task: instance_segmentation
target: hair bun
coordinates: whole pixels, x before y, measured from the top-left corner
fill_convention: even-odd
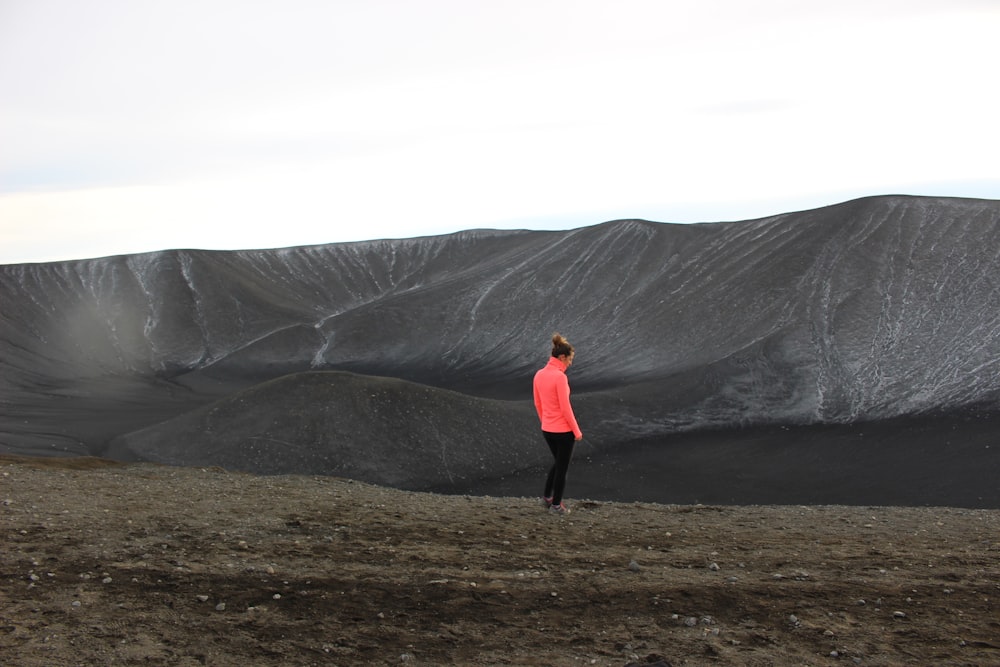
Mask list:
[[[552,337],[552,351],[551,356],[556,357],[563,355],[571,355],[575,352],[573,347],[566,338],[557,332],[555,332]]]

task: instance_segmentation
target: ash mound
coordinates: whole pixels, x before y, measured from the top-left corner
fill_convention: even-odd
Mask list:
[[[60,263],[0,266],[0,451],[31,455],[110,455],[188,463],[205,462],[261,472],[361,471],[368,465],[363,447],[342,449],[316,434],[332,427],[317,396],[295,386],[315,382],[309,372],[339,371],[372,378],[394,378],[433,390],[425,400],[447,414],[449,401],[489,401],[494,414],[530,415],[530,375],[545,362],[552,330],[567,334],[579,351],[572,373],[574,401],[594,461],[615,461],[614,470],[679,470],[686,480],[698,478],[698,462],[743,463],[725,479],[735,488],[759,488],[779,469],[786,481],[810,468],[807,444],[825,442],[822,459],[842,450],[843,439],[816,438],[817,429],[879,431],[867,425],[921,420],[914,445],[876,441],[864,452],[882,461],[920,451],[948,452],[957,432],[978,443],[1000,400],[1000,252],[1000,201],[886,196],[743,222],[676,225],[625,219],[564,232],[474,230],[445,236],[255,251],[214,252],[182,250]],[[416,445],[430,461],[442,447],[451,452],[475,445],[490,429],[473,417],[437,434],[429,425]],[[361,404],[342,400],[341,417],[354,410],[358,443],[375,442],[387,431]],[[522,421],[497,417],[496,440],[519,454]],[[437,485],[429,465],[405,480],[389,466],[385,483]],[[996,448],[962,452],[971,467],[996,470]],[[522,459],[516,455],[487,461],[497,479],[513,474]],[[972,494],[988,506],[1000,506],[998,484],[978,482]],[[281,390],[302,401],[297,412],[267,384],[288,376]],[[712,441],[687,458],[670,455],[704,435]],[[885,491],[879,503],[912,502],[911,496]],[[475,462],[455,459],[460,475],[475,475]],[[797,466],[773,458],[786,444]],[[937,455],[914,464],[939,471]],[[634,474],[622,477],[618,488],[635,489]],[[849,484],[833,500],[858,497]],[[208,406],[220,407],[208,431]],[[767,439],[745,436],[769,428]],[[309,430],[294,421],[294,413],[312,425]],[[960,501],[944,493],[933,502]],[[753,492],[732,501],[754,502]],[[854,457],[859,468],[873,457]]]
[[[148,461],[176,465],[214,466],[260,474],[313,474],[337,476],[413,490],[471,486],[483,477],[494,477],[497,470],[515,471],[540,462],[537,426],[533,408],[522,403],[485,399],[399,380],[332,371],[293,374],[255,386],[162,423],[114,439],[108,455],[118,460]]]

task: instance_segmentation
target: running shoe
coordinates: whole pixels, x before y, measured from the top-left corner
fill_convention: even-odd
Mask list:
[[[556,505],[551,505],[550,508],[551,511],[561,514],[566,514],[570,513],[570,509],[563,503]]]

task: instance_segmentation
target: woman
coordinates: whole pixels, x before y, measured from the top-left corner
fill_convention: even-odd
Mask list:
[[[570,390],[566,371],[573,362],[575,351],[572,345],[559,333],[554,333],[552,339],[551,357],[546,366],[535,373],[533,384],[534,403],[541,423],[543,434],[554,459],[554,463],[548,474],[545,486],[543,500],[551,510],[561,513],[570,513],[562,500],[566,476],[575,443],[584,437],[575,418],[570,402]]]

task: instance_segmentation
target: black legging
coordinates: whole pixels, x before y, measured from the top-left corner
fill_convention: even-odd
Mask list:
[[[552,505],[559,505],[562,501],[566,478],[575,443],[575,437],[573,432],[555,433],[542,431],[554,459],[554,463],[550,470],[546,481],[544,497],[552,499]]]

